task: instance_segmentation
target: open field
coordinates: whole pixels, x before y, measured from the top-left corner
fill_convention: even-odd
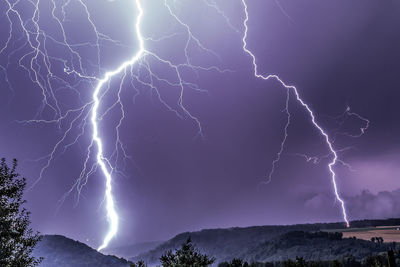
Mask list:
[[[359,239],[369,240],[373,237],[382,237],[384,240],[384,242],[400,242],[400,226],[384,226],[380,227],[358,228],[341,229],[333,230],[329,230],[329,232],[342,232],[344,238],[353,237],[355,237]]]

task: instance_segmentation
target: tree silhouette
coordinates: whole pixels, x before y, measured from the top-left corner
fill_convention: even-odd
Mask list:
[[[17,161],[14,159],[12,167],[8,167],[4,158],[0,160],[0,266],[9,267],[20,267],[37,266],[41,261],[41,259],[37,259],[31,256],[31,254],[40,237],[38,233],[29,228],[30,221],[29,216],[30,214],[23,206],[26,201],[23,198],[23,194],[26,184],[25,178],[19,178],[19,174],[16,173]]]
[[[133,263],[129,266],[132,267],[146,267],[148,266],[144,263],[145,262],[141,260],[136,263]]]
[[[242,259],[235,258],[231,261],[230,266],[231,267],[243,267],[244,263]]]
[[[205,267],[211,265],[216,260],[200,253],[195,249],[189,237],[186,242],[182,244],[181,248],[175,251],[175,254],[170,250],[165,254],[161,256],[160,260],[163,267]]]
[[[384,243],[384,239],[381,237],[372,237],[371,240],[373,243],[383,244]]]

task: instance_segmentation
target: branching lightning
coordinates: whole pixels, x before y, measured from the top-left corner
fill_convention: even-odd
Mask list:
[[[258,68],[256,60],[256,57],[247,47],[248,23],[249,19],[248,7],[245,0],[241,0],[244,7],[245,19],[243,23],[245,31],[242,39],[243,45],[243,50],[251,57],[253,66],[254,74],[255,77],[265,80],[275,79],[285,88],[294,92],[296,99],[306,110],[310,116],[312,123],[324,138],[329,149],[333,157],[331,161],[328,165],[328,168],[331,175],[331,178],[336,198],[340,203],[342,211],[343,218],[348,228],[350,226],[344,202],[339,193],[336,180],[336,174],[334,170],[334,167],[338,161],[338,156],[330,140],[329,136],[319,124],[316,120],[314,113],[310,108],[303,100],[300,95],[296,87],[291,85],[288,85],[275,74],[263,75],[258,72]],[[287,128],[290,121],[290,114],[288,111],[288,122],[285,127],[285,136],[281,145],[281,148],[276,159],[274,161],[272,165],[272,169],[270,174],[268,178],[271,179],[275,166],[276,162],[279,161],[287,135]],[[288,100],[286,103],[286,110],[288,110]]]
[[[42,101],[35,115],[31,119],[17,122],[24,124],[32,124],[55,125],[61,134],[47,154],[35,160],[42,167],[36,180],[31,187],[35,187],[46,175],[47,171],[57,159],[75,145],[84,144],[84,152],[81,170],[69,189],[61,198],[58,204],[60,208],[66,198],[76,191],[76,206],[89,179],[99,170],[105,179],[105,191],[104,202],[109,228],[98,250],[106,248],[118,230],[119,219],[113,189],[113,182],[116,175],[125,175],[124,168],[120,168],[121,160],[125,166],[128,160],[133,161],[120,137],[120,130],[125,118],[124,104],[127,100],[122,97],[123,90],[129,88],[134,90],[133,103],[142,89],[150,90],[160,105],[180,119],[188,119],[196,129],[196,137],[205,138],[200,120],[185,104],[185,92],[189,89],[201,94],[207,91],[185,76],[185,72],[190,71],[196,74],[200,72],[213,71],[221,74],[232,71],[220,66],[222,61],[216,52],[206,46],[185,21],[178,14],[168,0],[160,1],[161,5],[178,28],[177,32],[155,37],[142,36],[142,20],[145,13],[143,0],[131,0],[136,9],[137,15],[133,24],[138,45],[135,49],[101,32],[97,27],[84,0],[42,1],[38,0],[20,1],[5,0],[6,9],[4,13],[9,25],[9,30],[3,45],[0,45],[0,57],[6,55],[6,62],[0,62],[0,69],[10,92],[14,95],[14,89],[7,73],[13,58],[17,57],[17,67],[25,71],[32,82],[39,90]],[[304,102],[295,86],[288,85],[275,74],[265,75],[259,73],[255,54],[247,46],[249,13],[246,0],[240,0],[243,6],[245,17],[243,22],[244,32],[241,40],[243,51],[251,58],[254,77],[264,80],[275,79],[287,90],[284,112],[287,118],[279,150],[263,183],[270,183],[284,151],[291,120],[289,108],[290,100],[293,96],[309,114],[312,123],[324,139],[330,153],[319,158],[298,154],[307,160],[316,163],[322,158],[331,158],[328,167],[336,198],[340,203],[344,221],[349,225],[344,202],[339,193],[336,181],[335,165],[339,163],[351,169],[349,165],[338,158],[338,153],[344,150],[335,150],[332,139],[317,121],[314,113],[308,105]],[[85,19],[94,34],[94,40],[77,43],[72,42],[65,27],[69,17],[69,7],[73,4],[77,5],[85,15]],[[184,56],[183,62],[176,62],[146,48],[146,42],[162,42],[173,38],[185,36],[182,52]],[[101,58],[102,46],[105,42],[119,48],[128,48],[135,52],[133,56],[111,71],[102,65]],[[111,153],[105,147],[99,124],[112,112],[118,112],[120,118],[114,122],[115,140]],[[220,7],[215,0],[203,0],[202,3],[224,19],[226,26],[236,33],[241,33],[229,17]],[[196,65],[190,54],[192,45],[199,51],[218,61],[219,65]],[[354,117],[365,122],[360,134],[338,133],[352,137],[361,137],[370,125],[368,120],[347,108],[345,112],[337,119],[342,122],[349,117]],[[42,28],[41,6],[49,4],[50,17],[58,31],[57,35]],[[79,104],[66,109],[58,92],[68,90],[76,97]],[[160,86],[177,91],[176,103],[171,103],[163,98]],[[152,62],[156,62],[174,74],[167,78],[153,70]],[[81,48],[95,49],[96,55],[94,60],[85,59]],[[116,91],[113,87],[113,79],[121,79]],[[24,4],[30,7],[30,12],[20,10]],[[111,95],[115,98],[114,102],[105,104]],[[57,47],[59,54],[50,51],[52,46]],[[84,140],[89,136],[89,142]]]
[[[63,1],[59,4],[54,0],[45,4],[50,4],[50,16],[61,33],[59,37],[55,37],[41,28],[41,1],[28,1],[33,11],[26,19],[19,9],[23,6],[21,1],[6,0],[5,15],[9,23],[9,31],[4,45],[0,47],[0,55],[8,53],[7,62],[0,65],[0,70],[4,72],[5,80],[13,94],[14,90],[8,79],[7,70],[11,62],[11,57],[23,53],[18,60],[18,67],[26,71],[30,79],[40,90],[42,97],[42,103],[33,119],[17,122],[25,124],[35,124],[56,125],[62,134],[48,154],[34,160],[36,162],[44,162],[37,178],[30,188],[34,188],[42,179],[55,160],[73,146],[79,144],[89,130],[92,131],[91,140],[87,146],[81,171],[69,190],[59,199],[58,208],[62,205],[67,197],[76,190],[76,205],[78,204],[83,189],[90,177],[100,170],[105,178],[105,206],[109,229],[98,249],[104,249],[117,232],[119,219],[112,190],[113,175],[126,175],[118,166],[120,160],[133,160],[126,150],[120,137],[120,130],[125,118],[124,104],[121,95],[128,74],[132,77],[129,84],[135,91],[133,102],[139,94],[138,87],[147,88],[153,92],[161,105],[181,119],[190,119],[197,127],[197,136],[203,137],[202,127],[199,119],[191,113],[184,103],[184,96],[186,88],[201,93],[208,93],[196,84],[184,78],[183,71],[190,70],[196,73],[203,71],[228,72],[232,71],[215,65],[203,66],[193,64],[190,56],[189,45],[195,45],[203,52],[219,60],[218,55],[204,45],[192,32],[189,26],[180,19],[166,0],[162,2],[171,18],[184,32],[153,38],[143,36],[141,32],[141,23],[144,12],[140,0],[132,0],[137,10],[136,22],[134,29],[139,46],[134,56],[111,71],[104,71],[101,66],[101,42],[108,42],[118,47],[129,47],[99,31],[89,12],[89,8],[83,0]],[[73,3],[78,4],[86,15],[86,19],[95,34],[95,41],[72,44],[63,25],[68,21],[69,7]],[[153,52],[145,49],[144,41],[159,42],[182,35],[187,36],[184,48],[185,62],[176,63]],[[99,123],[114,110],[119,110],[120,117],[115,126],[116,137],[114,150],[106,155],[99,127]],[[57,96],[58,90],[71,90],[83,104],[64,111]],[[164,100],[158,88],[159,84],[179,91],[176,107]],[[175,78],[165,78],[153,71],[150,60],[158,62],[175,73]],[[102,104],[104,99],[113,91],[111,83],[114,78],[121,78],[115,102],[107,107]],[[78,50],[82,47],[96,48],[97,57],[94,63],[85,60]],[[66,58],[51,55],[47,49],[49,45],[57,46],[66,53]],[[22,30],[24,42],[16,48],[12,45],[18,29]],[[80,87],[93,88],[93,93],[88,101],[83,97]],[[85,63],[89,65],[103,75],[88,74]],[[59,75],[53,69],[61,66],[67,76]],[[215,2],[207,2],[212,9],[221,12]],[[51,119],[43,118],[50,113],[54,113]]]

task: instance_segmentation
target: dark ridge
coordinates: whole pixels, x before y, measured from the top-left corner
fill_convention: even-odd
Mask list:
[[[42,239],[36,247],[33,253],[35,257],[42,257],[44,258],[43,262],[38,266],[43,267],[72,267],[70,266],[79,267],[129,267],[129,263],[127,260],[113,256],[108,256],[104,255],[83,243],[76,241],[60,235],[44,235]]]
[[[199,231],[182,233],[161,244],[154,249],[129,259],[134,261],[143,260],[150,264],[157,264],[161,255],[166,251],[177,249],[190,236],[196,247],[203,253],[216,258],[218,262],[229,261],[235,258],[241,258],[250,261],[276,261],[284,259],[294,259],[298,256],[302,256],[307,260],[317,260],[332,259],[354,253],[354,258],[362,258],[367,255],[379,252],[383,252],[387,250],[387,244],[375,244],[368,241],[356,239],[348,239],[332,240],[332,233],[320,233],[319,239],[310,234],[325,230],[340,229],[346,229],[345,224],[341,222],[339,223],[326,223],[286,225],[257,226],[241,228],[237,227],[225,229],[207,229]],[[351,226],[357,228],[381,226],[385,226],[400,225],[400,218],[394,218],[385,220],[361,220],[351,222]],[[296,233],[302,236],[296,238]],[[335,250],[330,250],[331,245]]]

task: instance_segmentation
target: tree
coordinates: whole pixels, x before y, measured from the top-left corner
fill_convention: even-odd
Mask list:
[[[290,259],[283,262],[283,266],[286,267],[307,267],[309,264],[305,261],[303,257],[296,257],[296,261],[290,260]]]
[[[136,263],[133,263],[129,266],[132,267],[146,267],[148,266],[144,263],[145,262],[141,260]]]
[[[372,237],[371,240],[373,243],[383,244],[384,243],[384,239],[381,237]]]
[[[195,248],[192,243],[189,237],[186,242],[182,244],[181,248],[176,250],[174,254],[170,249],[166,254],[161,256],[160,260],[163,267],[205,267],[210,265],[214,263],[215,259],[203,254],[199,253]]]
[[[396,262],[395,255],[393,250],[389,250],[388,252],[387,250],[388,266],[389,267],[394,267],[396,266]]]
[[[242,259],[234,258],[231,262],[229,266],[232,267],[243,267],[244,263]]]
[[[342,265],[336,258],[334,261],[333,259],[332,266],[333,267],[341,267]]]
[[[29,226],[30,222],[29,217],[30,213],[23,206],[26,202],[23,198],[23,194],[26,184],[25,178],[20,178],[16,171],[17,161],[14,159],[12,167],[8,167],[4,158],[0,160],[0,266],[9,267],[25,267],[36,266],[40,263],[42,259],[38,259],[31,256],[33,250],[38,241],[40,241],[40,237],[38,233],[33,231]]]

